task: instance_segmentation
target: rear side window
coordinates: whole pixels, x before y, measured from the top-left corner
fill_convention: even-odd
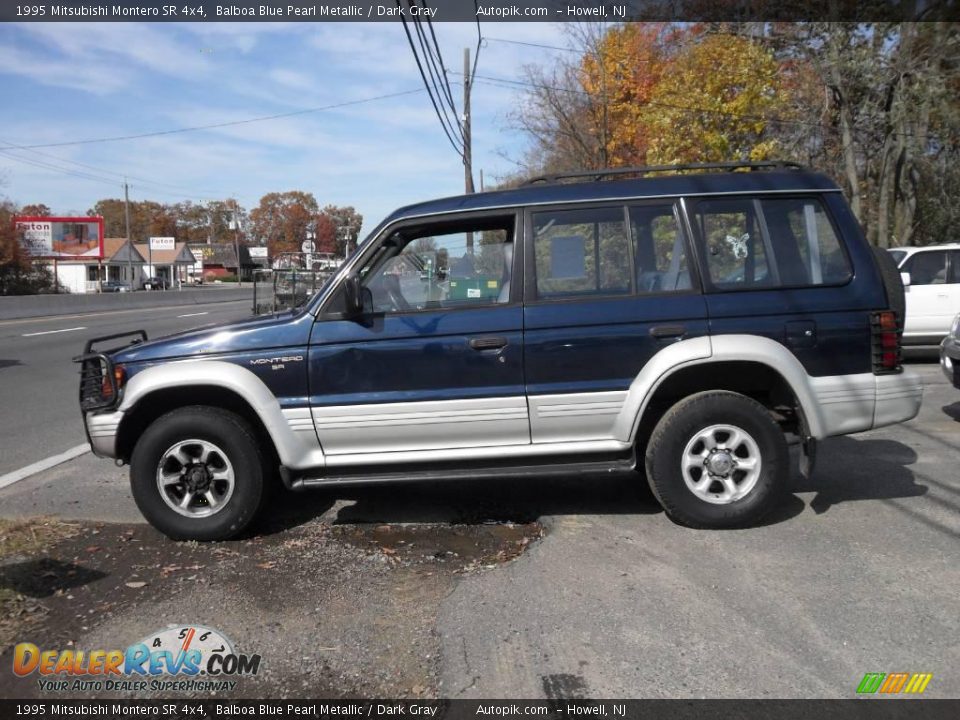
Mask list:
[[[695,216],[705,248],[705,256],[711,282],[719,289],[737,289],[787,287],[804,287],[844,284],[853,274],[839,238],[820,201],[815,198],[777,198],[757,200],[714,200],[697,203]]]
[[[851,268],[832,224],[819,200],[812,198],[764,199],[761,203],[778,269],[781,283],[785,286],[833,285],[845,283],[851,276]]]
[[[627,294],[631,292],[630,249],[622,207],[615,207],[534,213],[533,220],[537,296],[541,298],[555,298],[573,296],[599,296]]]
[[[637,289],[639,294],[688,290],[692,288],[684,237],[677,222],[672,203],[648,206],[632,207],[629,213],[637,275]]]
[[[934,285],[947,283],[947,251],[941,250],[937,251],[927,251],[914,253],[902,267],[902,271],[910,274],[911,285]]]
[[[768,254],[760,228],[758,205],[751,200],[708,200],[697,204],[697,221],[706,250],[705,257],[712,285],[723,288],[754,287],[769,287],[778,284],[772,280],[768,261]]]

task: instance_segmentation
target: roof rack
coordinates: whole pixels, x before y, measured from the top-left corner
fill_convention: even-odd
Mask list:
[[[729,162],[682,164],[610,168],[593,171],[587,171],[553,174],[536,177],[526,181],[524,185],[532,185],[542,183],[557,183],[563,180],[588,180],[599,181],[606,178],[623,175],[644,175],[654,173],[674,172],[692,170],[728,170],[747,169],[751,171],[774,169],[805,170],[804,166],[798,163],[786,161],[732,161]]]

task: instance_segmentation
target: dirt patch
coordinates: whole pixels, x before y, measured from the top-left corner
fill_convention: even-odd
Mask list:
[[[53,579],[63,575],[66,584],[71,581],[71,568],[55,568],[37,562],[34,558],[41,556],[46,549],[54,546],[63,539],[81,531],[78,525],[66,523],[50,518],[38,518],[13,521],[0,519],[0,647],[4,647],[15,640],[15,634],[35,621],[45,612],[45,607],[35,599],[43,593],[39,589],[41,585],[49,588],[48,595],[60,588]]]
[[[427,697],[443,695],[439,675],[439,639],[435,629],[437,608],[463,574],[513,560],[543,534],[539,523],[446,524],[442,523],[338,523],[334,518],[320,518],[232,543],[172,543],[145,525],[75,524],[69,536],[54,543],[32,546],[2,568],[4,584],[37,610],[30,626],[17,623],[17,616],[3,618],[17,633],[6,637],[0,659],[0,697],[48,697],[39,688],[36,675],[23,679],[11,676],[12,643],[30,641],[42,649],[122,649],[168,626],[195,624],[217,629],[231,640],[238,652],[260,654],[263,662],[256,677],[239,678],[236,688],[218,697]],[[80,693],[80,697],[119,697],[123,692]],[[210,693],[186,692],[179,694],[208,697]]]
[[[332,527],[333,536],[361,549],[382,553],[390,562],[411,565],[439,565],[449,572],[460,573],[484,567],[490,568],[518,557],[531,542],[540,538],[544,529],[539,523],[500,523],[490,522],[479,525],[455,524],[383,524],[371,526],[355,525],[336,525]]]

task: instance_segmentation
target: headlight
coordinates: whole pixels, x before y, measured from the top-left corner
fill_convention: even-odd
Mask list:
[[[960,313],[954,319],[951,328],[950,335],[955,339],[960,340]]]

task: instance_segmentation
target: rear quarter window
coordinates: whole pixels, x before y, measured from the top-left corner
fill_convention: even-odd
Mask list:
[[[696,203],[694,210],[694,223],[699,231],[710,282],[718,289],[752,289],[786,287],[810,287],[845,284],[852,276],[852,269],[839,237],[821,201],[815,197],[706,200]]]

